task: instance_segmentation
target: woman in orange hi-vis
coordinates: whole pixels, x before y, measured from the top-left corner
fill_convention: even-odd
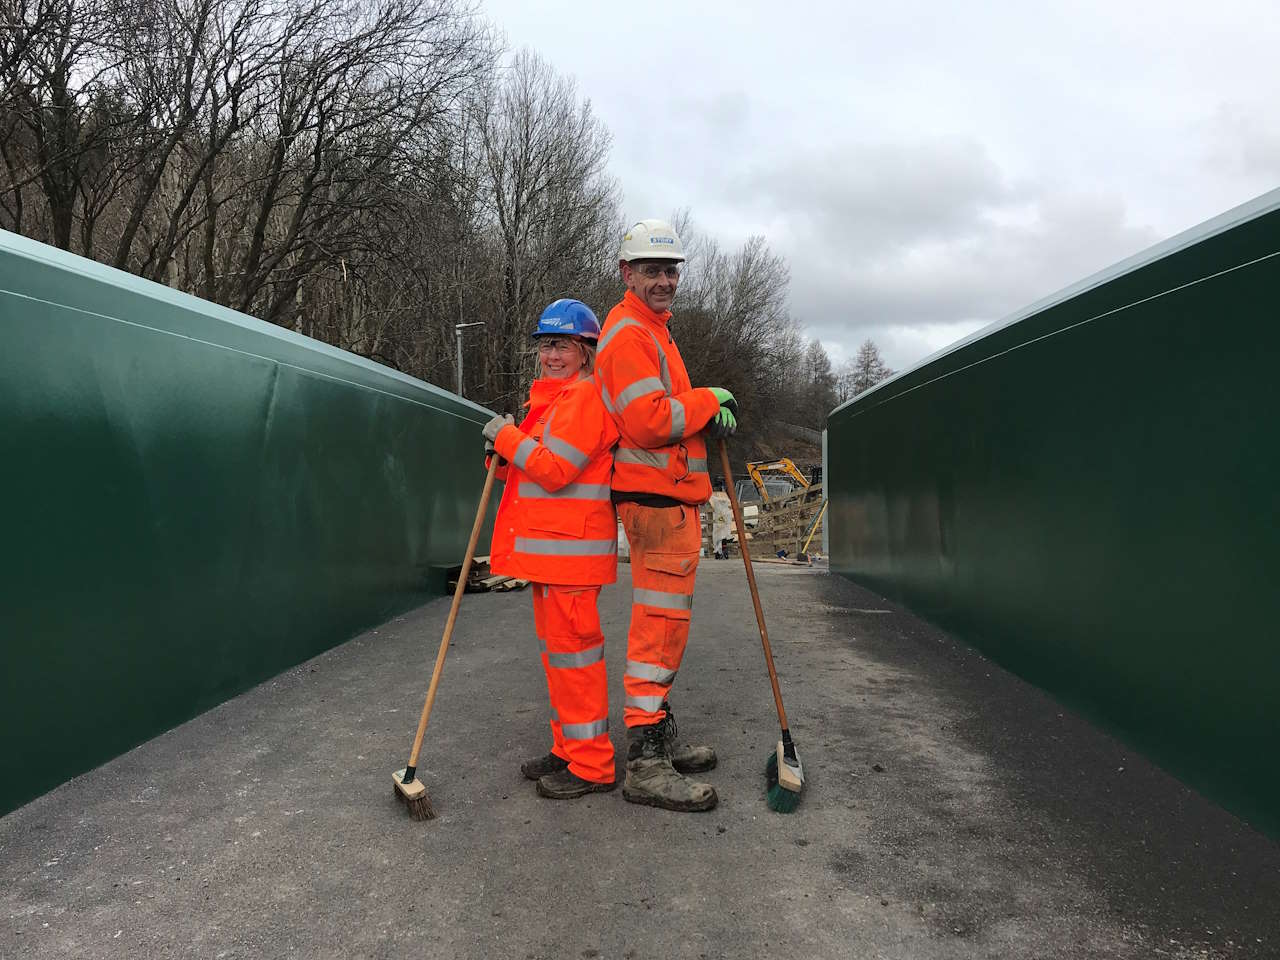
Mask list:
[[[545,309],[535,331],[541,375],[532,385],[526,417],[517,427],[510,416],[496,417],[485,426],[486,450],[508,462],[499,472],[505,486],[495,523],[489,561],[492,572],[532,582],[535,630],[540,643],[552,709],[552,750],[546,756],[523,763],[521,769],[545,798],[568,799],[615,788],[614,750],[609,734],[607,681],[597,603],[601,585],[615,582],[617,569],[617,523],[609,484],[618,432],[602,403],[592,374],[599,323],[590,309],[578,300],[560,299]]]

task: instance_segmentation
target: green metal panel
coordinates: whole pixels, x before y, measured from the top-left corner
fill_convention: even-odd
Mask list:
[[[893,597],[1107,726],[1178,776],[1274,835],[1280,835],[1280,649],[1276,626],[1280,619],[1280,436],[1274,422],[1280,403],[1276,359],[1280,355],[1280,190],[1154,249],[980,334],[834,411],[828,420],[832,568]]]
[[[443,589],[443,568],[460,561],[484,477],[477,426],[492,414],[445,391],[282,329],[0,231],[0,499],[5,512],[0,633],[5,657],[0,719],[0,813]]]

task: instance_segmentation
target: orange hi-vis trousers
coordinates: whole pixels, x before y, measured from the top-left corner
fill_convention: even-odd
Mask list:
[[[604,638],[601,631],[597,607],[600,586],[568,586],[534,583],[533,590],[535,630],[540,643],[552,710],[553,753],[569,762],[569,770],[578,777],[595,782],[613,782],[615,778],[614,750],[609,735],[608,686],[604,658]]]
[[[681,664],[689,633],[695,581],[702,540],[700,515],[697,506],[652,507],[622,501],[616,505],[630,545],[633,600],[624,677],[625,704],[624,721],[628,727],[657,723],[666,715],[662,707]]]

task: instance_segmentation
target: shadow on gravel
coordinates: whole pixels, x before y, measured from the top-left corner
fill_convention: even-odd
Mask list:
[[[1049,928],[1068,906],[1078,911],[1094,897],[1096,920],[1122,928],[1135,956],[1280,957],[1280,847],[1073,713],[957,640],[841,576],[815,578],[810,629],[829,628],[871,665],[867,676],[850,678],[851,704],[830,703],[823,717],[865,761],[856,774],[871,814],[872,852],[839,846],[827,864],[837,883],[864,885],[872,871],[868,857],[896,861],[898,869],[879,874],[893,880],[892,895],[916,902],[935,935],[976,938],[1039,915]],[[933,700],[938,710],[920,709]]]

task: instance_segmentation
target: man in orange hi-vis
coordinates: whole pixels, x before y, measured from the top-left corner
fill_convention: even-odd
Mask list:
[[[627,293],[609,314],[600,336],[596,377],[604,403],[621,435],[614,456],[612,495],[629,541],[633,594],[624,683],[628,749],[623,794],[627,801],[683,811],[710,810],[718,800],[713,787],[684,775],[712,769],[717,761],[713,749],[679,744],[668,698],[687,644],[701,541],[700,505],[709,499],[711,491],[704,431],[718,437],[733,433],[736,407],[732,394],[723,388],[693,387],[668,325],[684,254],[680,239],[668,222],[646,219],[635,224],[623,238],[618,261]]]

